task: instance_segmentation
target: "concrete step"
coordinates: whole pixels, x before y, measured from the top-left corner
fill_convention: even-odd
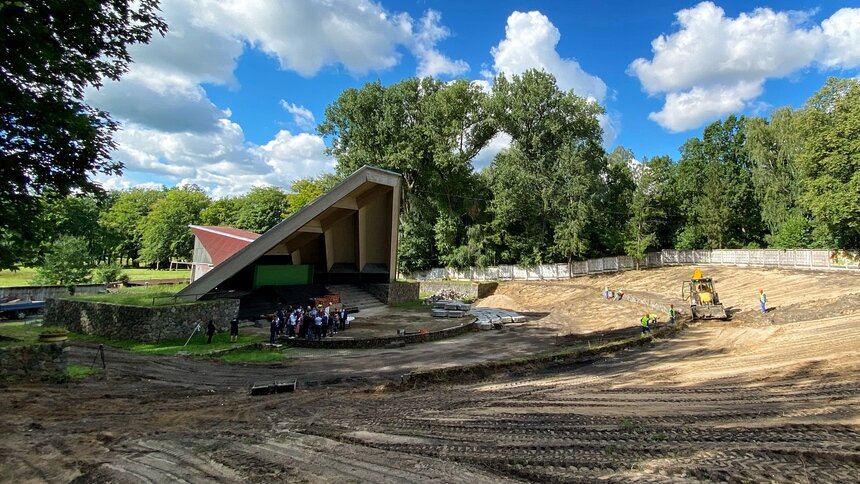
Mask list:
[[[347,306],[355,306],[361,309],[367,309],[386,306],[371,294],[356,286],[350,285],[331,285],[326,287],[329,291],[340,295],[342,303]]]

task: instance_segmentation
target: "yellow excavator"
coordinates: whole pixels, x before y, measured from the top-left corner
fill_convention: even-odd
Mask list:
[[[691,280],[683,282],[682,287],[682,299],[690,301],[691,313],[693,319],[729,319],[724,307],[720,302],[719,297],[714,285],[714,281],[710,278],[703,277],[700,270],[696,269],[693,273]]]

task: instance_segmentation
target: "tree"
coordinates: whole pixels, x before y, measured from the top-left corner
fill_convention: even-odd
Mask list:
[[[253,187],[249,193],[236,199],[236,227],[260,234],[264,233],[273,227],[283,219],[283,214],[287,212],[288,204],[286,194],[278,187]]]
[[[4,2],[0,19],[0,96],[0,267],[14,267],[17,259],[13,244],[34,240],[33,224],[21,223],[36,216],[36,199],[48,190],[62,197],[70,192],[95,193],[101,190],[88,176],[95,173],[116,174],[123,166],[110,158],[116,126],[107,113],[86,105],[83,100],[86,87],[100,87],[104,79],[118,80],[131,62],[128,47],[133,44],[149,42],[153,32],[164,33],[167,25],[157,16],[158,0],[111,0],[93,1],[29,0],[25,2]]]
[[[52,243],[41,266],[37,268],[37,273],[33,282],[37,285],[70,285],[87,282],[91,271],[94,266],[88,248],[88,243],[85,237],[63,236]]]
[[[806,142],[798,160],[802,178],[803,191],[799,204],[813,216],[813,241],[816,246],[848,248],[860,247],[860,84],[857,80],[830,78],[820,91],[810,98],[801,115],[802,131]]]
[[[111,257],[126,258],[128,265],[139,258],[143,240],[143,229],[145,225],[143,221],[158,201],[165,197],[167,192],[162,189],[148,189],[136,188],[127,191],[119,192],[116,196],[113,204],[99,215],[99,224],[105,232],[107,241],[105,245],[110,248]]]
[[[702,139],[692,138],[684,144],[678,168],[678,189],[681,194],[681,206],[686,218],[685,225],[676,242],[678,248],[714,248],[737,247],[762,242],[765,230],[752,181],[752,168],[745,142],[745,118],[731,115],[723,121],[716,121],[705,128]]]
[[[624,251],[625,235],[630,212],[629,204],[636,188],[636,179],[633,171],[634,159],[633,152],[618,145],[607,157],[607,165],[605,177],[599,195],[598,210],[597,216],[601,228],[596,237],[601,250],[609,254],[618,254]]]
[[[285,218],[293,214],[332,188],[341,181],[341,177],[334,174],[323,174],[317,177],[310,177],[296,180],[291,183],[290,188],[290,193],[286,194],[287,202],[287,207],[282,217]]]
[[[469,210],[472,172],[471,161],[495,134],[494,123],[486,111],[487,95],[475,84],[462,80],[447,84],[431,78],[410,78],[384,88],[379,82],[367,84],[360,89],[347,89],[326,110],[326,119],[318,128],[321,134],[332,137],[329,153],[338,160],[337,173],[343,177],[365,165],[373,165],[403,174],[405,194],[402,202],[400,267],[407,271],[428,267],[432,261],[446,256],[461,243],[466,230],[457,229],[453,243],[446,245],[446,254],[438,251],[435,231],[439,217],[455,218]],[[439,230],[447,229],[444,223],[437,226]],[[452,234],[440,234],[440,241]]]
[[[769,121],[761,118],[748,119],[746,130],[747,149],[753,164],[752,171],[752,179],[760,205],[762,219],[770,233],[765,237],[770,246],[781,248],[796,248],[809,246],[805,234],[809,229],[803,209],[799,205],[799,200],[802,194],[802,185],[798,168],[798,159],[804,143],[800,128],[800,117],[789,108],[782,108],[772,113]]]
[[[512,136],[512,147],[498,155],[489,171],[493,196],[491,209],[495,217],[494,228],[501,236],[501,261],[528,264],[538,264],[552,260],[571,260],[582,256],[591,248],[593,236],[588,223],[593,220],[594,200],[598,191],[600,177],[605,171],[605,154],[601,145],[602,132],[597,117],[604,110],[598,104],[559,89],[553,76],[543,71],[531,70],[510,79],[502,75],[496,77],[489,109],[500,129]]]
[[[142,221],[141,231],[143,236],[140,257],[145,263],[155,263],[166,262],[173,258],[186,260],[190,258],[193,247],[193,235],[188,225],[199,223],[200,213],[209,205],[210,200],[200,188],[192,185],[174,188],[168,191],[164,197],[156,202],[151,211]]]
[[[660,214],[656,205],[656,198],[659,190],[658,177],[660,173],[653,170],[646,161],[643,166],[629,205],[630,215],[626,226],[625,253],[636,261],[636,268],[639,269],[639,262],[644,259],[647,249],[656,245],[657,239],[654,229],[655,221]]]
[[[227,226],[234,227],[238,226],[237,217],[238,208],[240,204],[239,199],[229,197],[213,201],[208,207],[201,212],[200,217],[200,222],[202,225],[217,226]]]

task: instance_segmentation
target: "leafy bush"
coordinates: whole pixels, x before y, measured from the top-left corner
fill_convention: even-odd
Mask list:
[[[37,273],[32,282],[37,285],[71,285],[88,282],[93,265],[86,238],[80,237],[62,236],[51,244],[41,266],[37,268]]]
[[[124,272],[120,266],[114,263],[100,266],[93,271],[93,281],[99,283],[122,282],[126,282],[129,280],[129,276]]]

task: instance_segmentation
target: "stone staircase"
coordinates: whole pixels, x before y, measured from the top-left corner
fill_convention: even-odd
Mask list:
[[[386,306],[383,302],[379,301],[375,296],[355,285],[327,285],[326,288],[332,293],[340,294],[342,304],[347,308],[356,307],[361,311],[371,309],[382,308]]]

